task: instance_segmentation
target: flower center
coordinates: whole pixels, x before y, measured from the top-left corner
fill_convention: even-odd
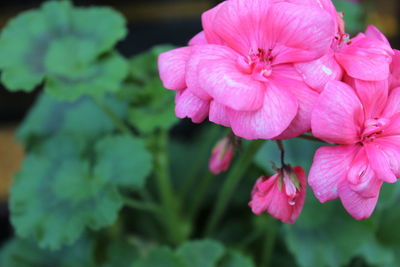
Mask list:
[[[387,125],[389,121],[388,119],[382,118],[373,118],[375,119],[370,119],[366,121],[364,125],[364,129],[361,136],[361,142],[364,143],[372,142],[378,137],[382,134]]]
[[[335,36],[334,40],[332,44],[332,49],[336,51],[337,51],[343,48],[343,46],[351,44],[350,35],[346,33],[339,33]]]
[[[268,77],[272,74],[272,61],[273,63],[272,49],[265,50],[265,49],[258,48],[256,51],[251,50],[247,56],[240,56],[237,61],[238,66],[241,71],[247,74],[251,74],[255,80],[264,81],[268,81]]]

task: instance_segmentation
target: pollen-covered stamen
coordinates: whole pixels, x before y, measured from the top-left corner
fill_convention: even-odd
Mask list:
[[[284,170],[282,170],[278,181],[281,185],[281,190],[283,189],[288,198],[288,204],[292,206],[294,206],[298,197],[299,193],[300,187],[297,176],[293,173],[290,173]]]
[[[237,61],[238,68],[243,72],[247,74],[252,74],[255,80],[265,81],[272,73],[272,63],[274,58],[272,54],[272,49],[267,50],[259,48],[255,51],[251,50],[247,56],[240,56]]]
[[[389,119],[383,118],[373,118],[375,119],[370,119],[366,121],[364,125],[364,129],[362,133],[362,142],[372,142],[376,139],[375,138],[380,136],[383,132],[389,122]]]
[[[332,46],[333,49],[336,50],[343,48],[343,46],[351,44],[350,35],[346,33],[338,33],[335,37],[335,39]]]

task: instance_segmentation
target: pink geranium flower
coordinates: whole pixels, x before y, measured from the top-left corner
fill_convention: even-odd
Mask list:
[[[389,92],[388,81],[372,82],[357,80],[350,80],[352,87],[344,83],[336,81],[329,82],[320,96],[312,115],[312,131],[315,136],[331,143],[339,144],[339,146],[323,147],[316,152],[309,176],[309,183],[318,199],[322,202],[340,198],[345,209],[356,219],[366,219],[372,214],[378,199],[382,182],[395,183],[400,172],[400,88],[393,89]]]
[[[217,175],[218,174],[227,170],[228,170],[234,154],[234,146],[233,141],[231,136],[226,136],[217,143],[212,152],[209,162],[209,168],[212,173]]]
[[[222,3],[204,14],[202,18],[204,31],[194,38],[191,46],[162,54],[159,60],[160,75],[166,88],[173,89],[187,95],[184,101],[177,100],[177,104],[194,102],[195,106],[188,112],[180,113],[181,117],[193,113],[197,106],[204,111],[197,121],[204,118],[207,109],[210,121],[230,127],[236,135],[248,139],[290,138],[309,130],[311,109],[318,94],[306,85],[293,66],[294,63],[311,61],[324,55],[329,49],[334,31],[334,22],[326,10],[306,4],[272,0],[230,0]],[[185,109],[190,107],[185,104]]]
[[[333,80],[340,80],[344,72],[353,78],[371,81],[387,80],[390,72],[390,65],[394,52],[386,38],[375,26],[368,26],[365,33],[360,33],[355,37],[351,39],[349,35],[345,31],[343,18],[341,13],[332,13],[332,7],[325,4],[322,8],[329,10],[332,17],[336,17],[336,34],[332,40],[330,51],[317,60],[309,62],[295,64],[296,68],[301,74],[307,84],[318,91],[322,91],[326,83]],[[319,1],[312,1],[316,3]]]
[[[259,215],[266,212],[275,218],[287,223],[294,223],[302,211],[306,194],[306,180],[304,170],[300,167],[293,167],[295,168],[282,169],[278,171],[278,173],[268,178],[263,176],[258,179],[252,191],[252,198],[249,204],[253,213]]]

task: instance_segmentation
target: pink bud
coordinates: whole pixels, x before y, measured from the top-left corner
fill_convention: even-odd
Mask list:
[[[227,136],[222,139],[217,143],[213,149],[209,162],[209,168],[212,173],[217,175],[218,174],[227,170],[228,170],[234,154],[234,146],[232,142],[232,138],[231,138]]]
[[[304,170],[300,167],[293,167],[295,168],[282,169],[278,171],[278,173],[268,178],[263,176],[258,179],[251,193],[251,200],[249,204],[254,214],[259,215],[266,212],[275,218],[290,224],[294,223],[300,214],[303,207],[306,193],[306,179]]]

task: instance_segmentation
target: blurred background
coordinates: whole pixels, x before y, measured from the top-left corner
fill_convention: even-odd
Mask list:
[[[216,5],[219,1],[213,0],[99,0],[97,1],[72,1],[77,5],[85,6],[92,5],[104,5],[111,6],[123,13],[127,19],[129,26],[129,36],[119,44],[119,51],[128,57],[144,51],[157,44],[166,44],[183,45],[194,35],[201,30],[201,13]],[[8,190],[13,174],[18,169],[23,158],[23,150],[14,137],[15,130],[34,101],[37,94],[9,93],[4,88],[0,88],[0,242],[4,242],[11,234],[11,229],[8,221],[7,200]],[[399,28],[400,24],[400,1],[392,0],[346,1],[336,1],[339,11],[344,11],[349,31],[353,33],[359,31],[363,31],[366,24],[374,24],[387,36],[394,48],[399,48],[400,42]],[[44,1],[26,0],[0,1],[0,29],[4,26],[10,18],[25,10],[38,7]]]

